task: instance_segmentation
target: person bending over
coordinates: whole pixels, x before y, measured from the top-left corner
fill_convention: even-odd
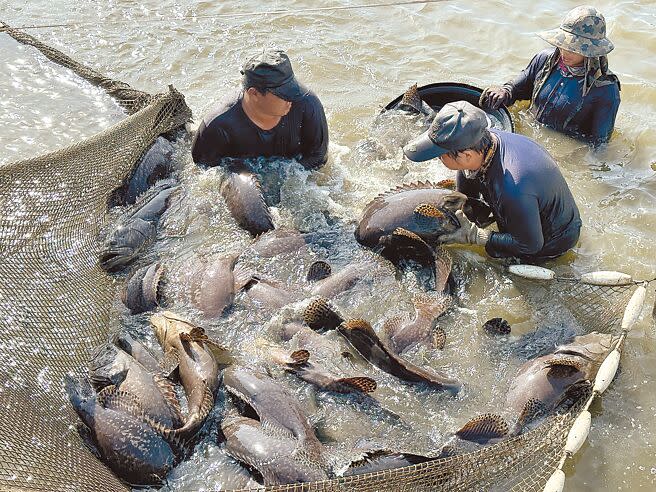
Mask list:
[[[404,153],[411,161],[424,161],[439,157],[446,168],[457,171],[456,184],[457,190],[473,198],[482,198],[489,206],[499,232],[492,232],[476,225],[461,211],[456,212],[461,228],[441,238],[444,243],[471,244],[484,245],[486,252],[494,258],[514,257],[523,261],[538,262],[560,256],[578,242],[581,224],[579,211],[569,188],[556,163],[546,150],[534,141],[524,136],[490,128],[490,122],[485,112],[464,100],[445,105],[437,114],[428,131],[404,147]]]

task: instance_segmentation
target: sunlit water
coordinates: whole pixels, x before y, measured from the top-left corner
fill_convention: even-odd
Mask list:
[[[376,194],[403,183],[451,176],[437,161],[415,165],[402,158],[400,146],[423,128],[417,121],[405,119],[380,120],[379,109],[414,82],[463,81],[482,86],[502,82],[517,73],[544,44],[531,33],[553,27],[576,2],[457,2],[294,15],[206,17],[202,15],[349,4],[345,2],[212,2],[188,3],[165,1],[83,3],[39,0],[25,4],[0,1],[1,19],[13,24],[84,22],[84,27],[39,29],[29,32],[106,74],[149,92],[162,91],[170,82],[184,94],[198,121],[222,93],[237,84],[239,68],[249,48],[276,45],[288,50],[298,76],[317,92],[325,106],[331,135],[330,162],[312,174],[291,163],[279,163],[281,200],[274,210],[276,224],[315,232],[308,254],[293,253],[268,261],[246,258],[250,266],[304,293],[304,276],[312,260],[325,259],[337,270],[354,261],[374,261],[378,265],[352,290],[333,299],[345,315],[365,317],[379,330],[386,317],[411,310],[411,296],[418,288],[412,275],[396,281],[382,261],[356,244],[352,231],[362,209]],[[347,398],[313,392],[305,383],[273,367],[273,374],[299,398],[321,438],[338,459],[362,441],[420,453],[436,451],[452,431],[479,412],[501,412],[509,380],[522,362],[572,334],[595,326],[579,327],[559,309],[535,311],[495,262],[487,260],[480,249],[452,249],[458,279],[457,306],[439,321],[448,336],[444,351],[417,350],[409,354],[413,361],[440,369],[464,381],[464,389],[455,399],[407,384],[358,362],[336,362],[327,351],[325,363],[348,374],[371,374],[379,382],[378,407],[364,406]],[[579,205],[585,226],[576,251],[555,263],[557,269],[583,272],[598,269],[621,270],[641,280],[656,277],[656,61],[656,3],[620,3],[604,1],[595,5],[607,16],[609,36],[617,47],[608,59],[622,82],[622,102],[612,143],[601,153],[535,124],[521,104],[512,109],[517,131],[540,141],[558,161]],[[0,164],[26,158],[69,145],[120,121],[124,114],[106,95],[7,36],[0,34],[0,149]],[[593,427],[587,444],[566,467],[568,490],[652,490],[656,484],[656,398],[654,394],[656,351],[653,323],[647,308],[624,350],[621,374],[594,409]],[[219,193],[220,170],[200,171],[190,163],[187,146],[179,144],[176,158],[188,163],[181,177],[184,189],[165,216],[156,248],[143,262],[158,257],[167,264],[167,307],[196,316],[188,301],[188,268],[204,256],[243,251],[252,240],[232,220]],[[280,343],[276,336],[283,322],[298,316],[305,304],[301,293],[297,304],[271,313],[239,294],[234,307],[223,318],[205,324],[212,335],[231,347],[243,362],[262,367],[267,343]],[[236,467],[222,453],[213,428],[193,456],[171,475],[172,489],[243,486]],[[116,325],[124,324],[156,348],[145,316],[127,317],[118,306]],[[494,339],[481,331],[483,321],[501,315],[513,325],[513,335]],[[648,303],[654,302],[651,284]],[[329,340],[342,343],[333,333]]]

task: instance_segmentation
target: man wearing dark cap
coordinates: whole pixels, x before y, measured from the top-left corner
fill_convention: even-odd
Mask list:
[[[275,157],[296,158],[305,168],[312,169],[322,165],[327,161],[328,131],[323,106],[315,94],[300,84],[295,78],[289,58],[283,51],[266,49],[249,58],[242,68],[242,88],[231,94],[202,120],[192,146],[192,156],[195,163],[211,166],[217,165],[226,157],[240,158]]]
[[[490,128],[490,123],[485,112],[464,100],[447,104],[438,112],[428,131],[404,147],[405,156],[414,161],[424,161],[438,157],[447,168],[457,171],[456,186],[459,191],[473,198],[482,198],[489,206],[499,232],[489,231],[475,224],[461,210],[456,213],[461,226],[456,232],[441,237],[443,242],[448,243],[483,245],[489,255],[496,258],[511,257],[534,262],[560,256],[575,245],[579,237],[581,221],[577,206],[566,182],[555,162],[545,149],[527,137]]]

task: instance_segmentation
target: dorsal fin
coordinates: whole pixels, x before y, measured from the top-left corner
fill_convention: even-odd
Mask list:
[[[310,355],[309,351],[304,349],[300,349],[295,351],[290,354],[290,358],[293,362],[293,364],[297,365],[301,365],[307,363],[309,359]]]
[[[578,360],[569,358],[555,358],[544,362],[549,369],[547,376],[551,378],[562,378],[569,377],[578,372],[583,372],[581,363]]]
[[[159,374],[153,374],[153,380],[160,391],[170,409],[171,409],[178,422],[181,423],[183,419],[181,406],[173,383],[167,378]]]
[[[451,189],[447,186],[441,186],[439,183],[450,180],[444,180],[437,183],[426,181],[422,181],[410,183],[399,185],[374,197],[365,207],[366,208],[374,202],[383,201],[387,196],[398,194],[399,192],[406,191],[422,189]]]
[[[475,417],[468,422],[454,434],[461,439],[482,444],[486,444],[490,439],[502,438],[508,435],[509,431],[508,425],[503,418],[495,414],[486,414]]]
[[[423,316],[432,320],[436,319],[444,313],[451,306],[451,297],[443,294],[433,295],[422,293],[423,294],[418,294],[413,297],[413,302],[416,312],[417,317]]]
[[[310,302],[304,312],[304,321],[308,326],[314,330],[329,330],[337,328],[342,323],[344,319],[326,298],[320,297]]]
[[[376,381],[369,377],[349,377],[345,378],[339,378],[327,385],[326,388],[331,391],[342,392],[351,392],[370,393],[376,390],[377,386]]]
[[[456,188],[456,183],[454,179],[444,179],[434,184],[438,187],[446,189],[455,190]]]
[[[419,94],[418,89],[417,83],[415,83],[406,90],[397,106],[400,109],[406,110],[407,109],[411,109],[418,113],[422,113],[422,100]]]
[[[309,267],[306,279],[310,282],[313,282],[321,280],[330,276],[332,271],[331,265],[323,260],[318,260],[320,261],[316,261]]]
[[[97,394],[97,402],[106,409],[120,411],[133,416],[141,418],[145,414],[142,406],[137,396],[136,396],[131,393],[117,389],[113,384],[104,388]]]

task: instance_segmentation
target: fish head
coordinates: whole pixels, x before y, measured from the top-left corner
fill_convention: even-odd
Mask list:
[[[92,385],[98,390],[110,385],[116,385],[123,380],[128,370],[128,361],[129,355],[121,350],[114,344],[108,342],[96,348],[93,352],[88,363],[89,373],[89,379]]]
[[[100,264],[103,269],[109,272],[115,272],[120,270],[134,260],[145,246],[154,238],[156,229],[154,225],[141,219],[137,218],[130,221],[114,230],[106,244],[105,248],[100,257]]]
[[[462,210],[467,200],[467,196],[457,191],[451,191],[444,194],[438,201],[437,208],[444,212],[449,222],[445,221],[442,225],[446,232],[446,233],[455,231],[460,227],[460,223],[455,215],[455,211]]]
[[[613,347],[614,338],[611,334],[595,332],[574,337],[572,341],[566,344],[559,346],[554,353],[561,355],[565,355],[576,356],[596,365],[600,365],[606,357]]]
[[[180,335],[184,333],[189,333],[196,326],[184,318],[170,311],[165,311],[155,314],[149,318],[158,341],[165,352],[170,350],[177,346],[180,340]]]

